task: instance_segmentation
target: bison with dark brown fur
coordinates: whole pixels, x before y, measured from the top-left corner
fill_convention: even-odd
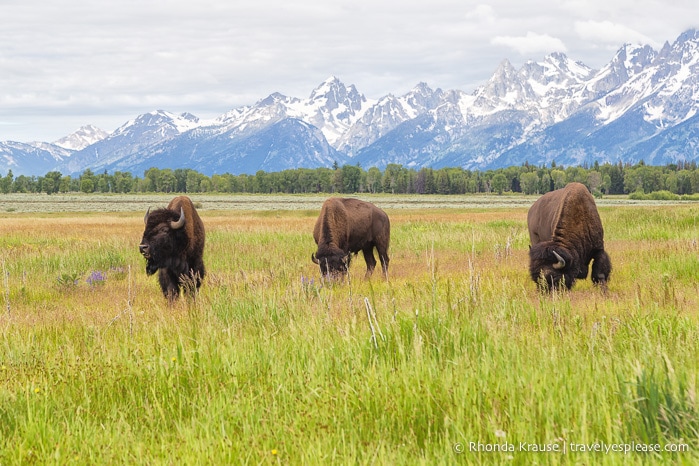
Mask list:
[[[367,267],[366,278],[371,275],[377,263],[372,250],[376,247],[385,277],[387,276],[389,262],[388,251],[390,239],[390,224],[389,219],[385,212],[374,205],[357,199],[330,198],[323,203],[320,214],[315,225],[313,235],[318,248],[316,253],[312,255],[312,261],[320,266],[321,274],[325,276],[341,276],[348,272],[351,254],[362,250]]]
[[[184,287],[185,291],[192,292],[199,288],[205,275],[205,270],[203,260],[203,253],[205,241],[205,233],[203,223],[190,199],[185,196],[174,197],[167,207],[147,212],[144,218],[145,230],[139,248],[140,252],[146,259],[146,271],[149,276],[157,271],[160,285],[165,296],[170,301],[176,300],[180,293],[180,289]]]
[[[604,249],[604,234],[602,224],[593,197],[582,183],[571,183],[563,188],[543,195],[530,208],[527,219],[531,245],[529,253],[530,257],[530,274],[532,279],[545,289],[556,288],[563,286],[570,290],[576,279],[585,279],[588,274],[589,263],[593,260],[591,279],[593,283],[602,285],[605,290],[611,271],[611,261]]]

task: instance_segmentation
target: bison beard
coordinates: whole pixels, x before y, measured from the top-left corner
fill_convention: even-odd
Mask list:
[[[324,202],[318,219],[315,225],[313,235],[318,248],[316,253],[312,255],[312,261],[320,266],[321,275],[335,277],[342,276],[348,272],[352,254],[362,250],[367,267],[366,277],[370,277],[377,263],[373,253],[375,247],[385,276],[387,276],[389,263],[388,250],[390,239],[390,223],[387,215],[382,210],[370,203],[354,199],[330,198]]]
[[[185,292],[194,293],[200,286],[205,274],[203,259],[203,252],[205,239],[204,226],[190,199],[184,195],[173,199],[167,208],[147,212],[144,221],[146,226],[139,248],[140,252],[146,259],[146,274],[151,275],[157,272],[160,285],[164,296],[170,301],[177,299],[183,287]]]
[[[562,287],[570,289],[577,279],[584,279],[588,277],[589,265],[593,261],[591,279],[593,283],[601,285],[604,292],[612,269],[611,260],[604,249],[603,228],[594,200],[585,186],[579,183],[571,183],[562,189],[547,193],[536,201],[528,212],[528,225],[531,243],[529,269],[531,277],[542,289],[549,290]]]

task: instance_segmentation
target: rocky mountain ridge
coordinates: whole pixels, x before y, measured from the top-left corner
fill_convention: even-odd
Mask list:
[[[422,82],[402,96],[387,95],[374,101],[332,75],[303,99],[274,93],[250,106],[238,107],[212,120],[202,120],[190,114],[177,115],[160,110],[138,116],[108,135],[89,126],[55,143],[0,143],[0,172],[40,175],[54,169],[70,175],[85,171],[129,171],[137,175],[149,168],[191,168],[204,173],[253,173],[259,170],[276,171],[292,168],[356,164],[383,167],[393,162],[410,167],[460,166],[470,169],[488,169],[524,163],[574,165],[597,162],[639,162],[661,164],[699,159],[699,117],[699,31],[689,30],[658,51],[647,45],[623,45],[607,65],[596,71],[559,53],[548,54],[541,62],[528,61],[518,69],[504,59],[489,80],[470,94],[462,91],[434,89]]]

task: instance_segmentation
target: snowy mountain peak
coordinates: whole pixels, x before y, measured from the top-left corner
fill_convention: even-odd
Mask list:
[[[92,125],[87,125],[80,128],[75,132],[56,141],[53,144],[59,147],[70,150],[77,151],[104,139],[109,136],[109,133]]]
[[[310,96],[310,100],[315,100],[321,98],[325,98],[334,95],[346,94],[347,92],[346,86],[335,76],[330,76],[311,92]]]
[[[560,52],[556,52],[545,57],[543,65],[549,67],[549,76],[556,75],[565,79],[569,79],[578,83],[588,79],[593,72],[593,70],[587,66],[577,61],[572,60],[564,54]]]
[[[422,82],[403,95],[389,94],[369,100],[352,85],[346,85],[333,75],[316,87],[306,99],[274,93],[250,106],[236,107],[213,121],[204,122],[190,114],[175,114],[160,110],[138,116],[105,138],[77,152],[64,147],[80,147],[79,143],[56,141],[63,146],[0,143],[0,170],[12,167],[14,174],[29,173],[40,175],[54,169],[73,174],[85,169],[138,171],[150,168],[193,168],[206,173],[252,173],[260,169],[272,171],[295,167],[331,166],[333,162],[378,166],[395,163],[410,167],[440,167],[493,168],[521,164],[525,160],[533,164],[573,164],[645,160],[649,163],[667,163],[678,160],[699,160],[699,31],[689,30],[658,51],[647,45],[624,44],[604,67],[596,71],[557,52],[537,61],[529,60],[517,69],[507,60],[502,61],[490,78],[470,95],[460,90],[434,90]]]
[[[544,70],[540,64],[531,61],[526,63],[519,72],[514,67],[508,60],[503,60],[486,84],[477,89],[467,105],[463,105],[466,113],[481,116],[493,114],[501,111],[521,108],[522,104],[526,105],[536,93],[530,83],[543,81]]]
[[[416,95],[421,95],[425,96],[428,95],[432,95],[434,91],[433,91],[427,83],[423,82],[419,82],[418,84],[413,87],[409,94]]]
[[[673,53],[680,62],[684,59],[696,59],[699,48],[699,30],[692,29],[680,35],[673,45]]]
[[[347,87],[336,77],[332,76],[325,81],[310,94],[310,105],[319,105],[329,110],[344,109],[344,113],[336,116],[341,119],[351,118],[351,116],[362,108],[362,104],[366,102],[366,98],[358,92],[354,84]]]
[[[406,114],[413,118],[421,114],[437,107],[445,94],[441,89],[433,90],[426,83],[421,82],[406,94],[398,99],[402,106]]]
[[[628,78],[640,72],[651,64],[659,54],[653,48],[648,45],[643,46],[639,45],[625,44],[617,53],[612,60],[610,64],[625,72]]]
[[[298,99],[293,99],[286,96],[278,92],[274,92],[265,98],[259,101],[256,105],[256,107],[266,107],[278,105],[285,105],[293,102]]]
[[[503,84],[505,84],[516,80],[517,71],[514,67],[509,60],[505,59],[499,65],[491,77],[487,82],[486,87],[490,87],[493,89],[501,88]]]
[[[185,132],[198,127],[201,125],[199,118],[189,113],[183,113],[179,115],[162,110],[156,110],[139,116],[134,119],[129,121],[117,129],[111,136],[118,136],[135,132],[140,133],[144,131],[157,131],[165,137],[171,137]]]
[[[675,43],[688,43],[695,42],[699,41],[699,29],[692,28],[679,35]]]

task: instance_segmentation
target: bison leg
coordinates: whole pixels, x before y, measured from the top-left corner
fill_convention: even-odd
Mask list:
[[[204,265],[203,260],[200,260],[195,262],[190,271],[190,272],[195,280],[196,287],[198,290],[206,273]]]
[[[389,257],[385,254],[380,254],[380,260],[382,265],[382,269],[385,277],[386,278],[388,279],[388,273]]]
[[[179,285],[182,289],[185,294],[190,296],[195,297],[201,285],[203,277],[205,272],[202,263],[200,267],[191,268],[186,274],[180,275],[179,280]]]
[[[387,249],[382,247],[377,246],[377,251],[382,267],[382,268],[385,278],[388,278],[388,275],[389,257],[387,253]]]
[[[367,266],[367,270],[365,278],[369,278],[372,274],[375,268],[376,264],[376,260],[373,253],[373,245],[366,247],[362,250],[365,260]]]
[[[612,269],[611,260],[607,253],[603,250],[600,250],[593,255],[594,261],[592,267],[592,274],[591,279],[594,284],[600,284],[606,291],[606,284],[608,281]]]
[[[578,273],[576,277],[577,279],[581,279],[583,280],[587,278],[589,271],[589,264],[585,265],[586,264],[582,264]]]
[[[161,288],[164,295],[168,300],[170,302],[171,302],[177,299],[179,295],[179,287],[178,278],[172,272],[165,268],[161,268],[158,273],[158,277]]]

